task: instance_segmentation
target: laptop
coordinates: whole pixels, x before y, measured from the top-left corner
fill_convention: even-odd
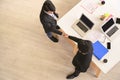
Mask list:
[[[103,33],[104,33],[107,38],[111,41],[115,39],[119,34],[120,36],[120,32],[119,29],[115,23],[113,19],[114,18],[111,18],[105,22],[102,26],[101,28]]]
[[[77,33],[81,35],[82,38],[91,28],[92,30],[92,28],[94,24],[88,17],[83,14],[82,14],[80,18],[81,19],[76,20],[72,26],[72,27]]]

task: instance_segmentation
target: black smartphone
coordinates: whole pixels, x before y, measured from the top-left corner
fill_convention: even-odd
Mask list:
[[[109,42],[107,42],[107,49],[111,49],[111,43]]]
[[[120,18],[116,18],[116,23],[119,24],[120,24]]]

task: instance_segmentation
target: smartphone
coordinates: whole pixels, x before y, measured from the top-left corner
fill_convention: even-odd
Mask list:
[[[120,24],[120,18],[116,18],[116,23],[119,24]]]
[[[107,49],[111,49],[111,43],[109,42],[107,42]]]

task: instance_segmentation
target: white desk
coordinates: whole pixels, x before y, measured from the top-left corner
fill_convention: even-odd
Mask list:
[[[75,21],[75,20],[79,19],[81,14],[84,13],[87,17],[94,22],[94,26],[93,29],[83,38],[91,40],[92,42],[95,42],[95,40],[92,40],[92,38],[88,35],[94,36],[95,31],[99,34],[101,35],[102,33],[99,27],[100,27],[100,25],[104,22],[99,19],[100,18],[100,14],[101,15],[107,12],[107,13],[111,13],[114,17],[120,17],[120,9],[117,9],[120,7],[119,2],[120,4],[120,0],[104,0],[106,1],[105,5],[100,5],[100,0],[94,0],[98,5],[98,7],[92,14],[87,11],[82,7],[81,8],[81,4],[86,0],[82,0],[67,13],[58,21],[58,25],[62,28],[63,31],[70,35],[71,35],[81,38],[81,36],[71,27],[72,25]],[[92,62],[93,61],[99,69],[105,73],[106,73],[112,69],[120,60],[120,36],[118,36],[118,38],[113,41],[112,40],[111,46],[111,50],[109,50],[109,52],[103,57],[101,61],[98,60],[93,56]],[[102,61],[104,58],[108,59],[108,62],[107,63],[103,63]],[[102,44],[106,46],[106,41],[105,43]],[[97,41],[99,37],[96,37],[96,39]],[[120,25],[119,26],[120,28]]]

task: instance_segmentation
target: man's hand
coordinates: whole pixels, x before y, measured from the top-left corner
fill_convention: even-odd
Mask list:
[[[62,34],[62,35],[67,38],[68,38],[69,35],[65,33]]]

